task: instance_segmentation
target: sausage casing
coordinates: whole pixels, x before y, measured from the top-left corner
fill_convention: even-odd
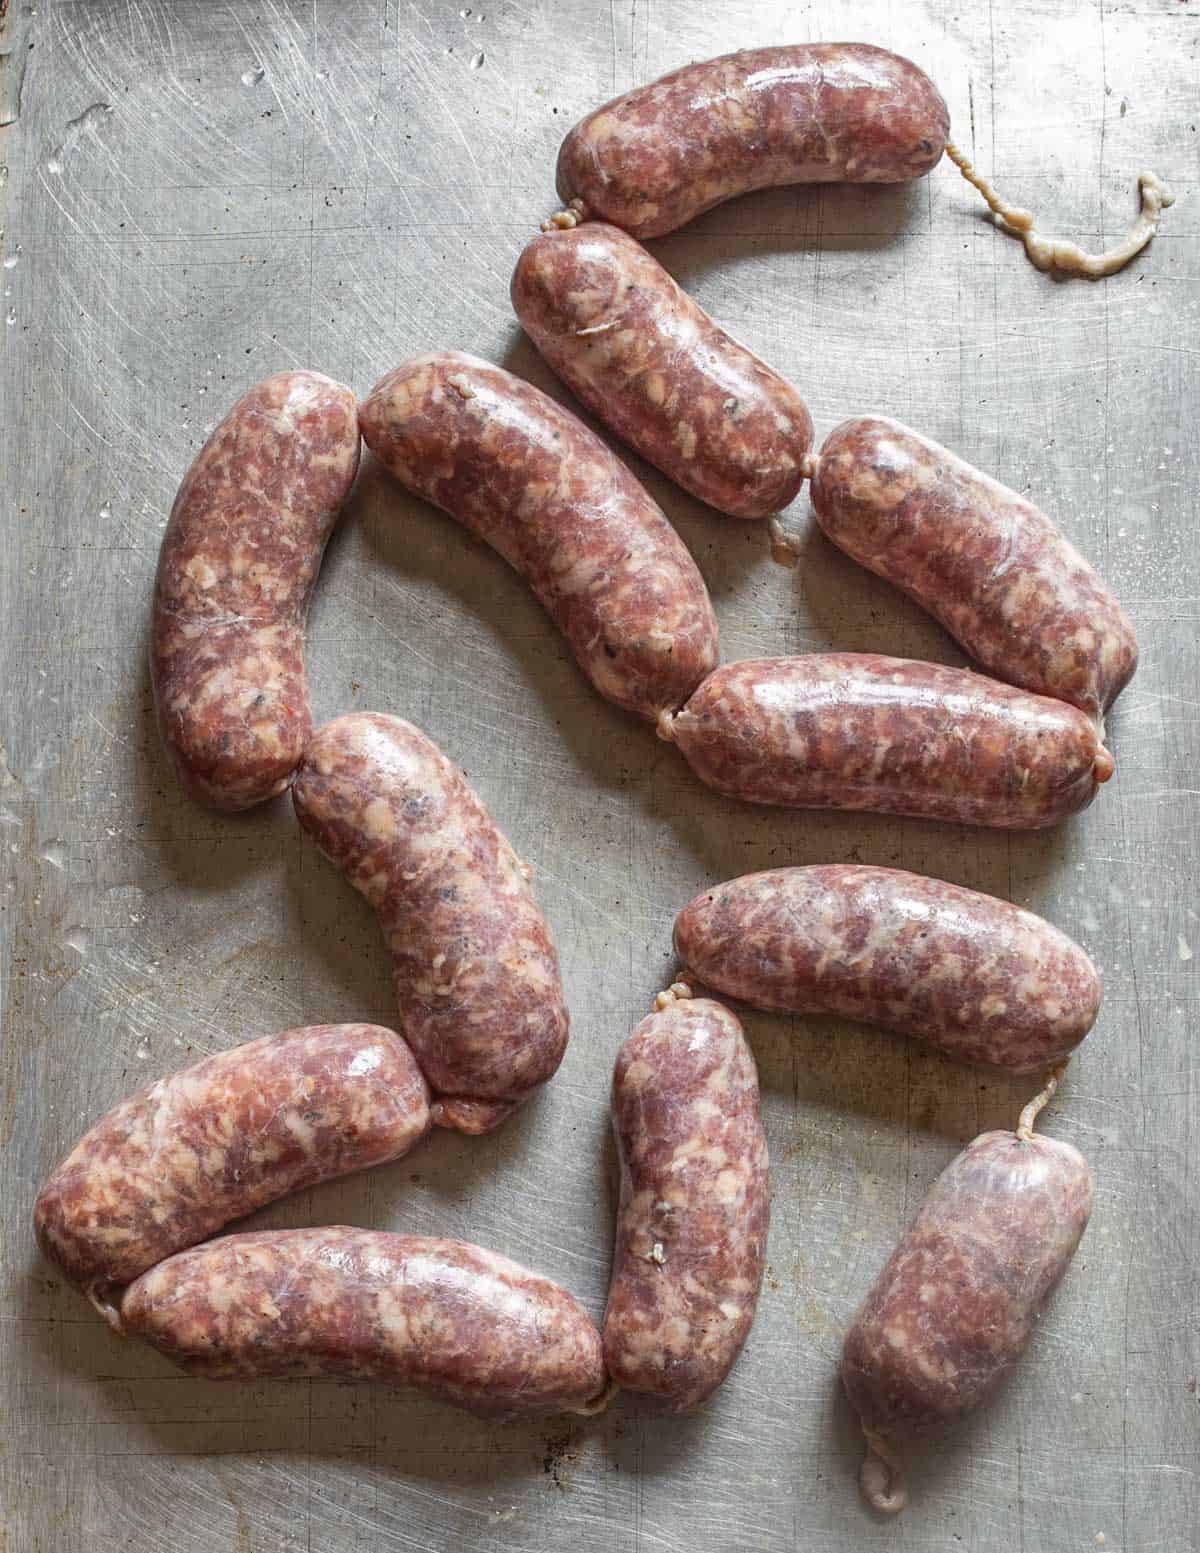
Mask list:
[[[180,485],[162,542],[155,583],[150,646],[151,679],[160,733],[188,795],[221,810],[242,810],[285,791],[312,729],[303,639],[309,604],[328,538],[357,472],[360,445],[354,392],[315,371],[289,371],[272,376],[245,394],[210,436]]]
[[[724,513],[739,518],[762,518],[789,504],[805,477],[813,427],[808,411],[794,387],[714,323],[640,244],[614,226],[589,222],[570,230],[555,230],[534,238],[520,256],[512,281],[512,301],[521,324],[547,362],[600,419],[682,487]]]
[[[428,737],[401,718],[358,712],[331,721],[314,734],[292,788],[298,822],[373,907],[388,942],[403,1032],[437,1098],[432,1111],[435,1123],[472,1133],[490,1130],[555,1072],[565,1049],[569,1030],[556,954],[547,927],[514,851],[464,777]]]
[[[611,1110],[622,1176],[612,1277],[603,1331],[606,1367],[616,1383],[632,1391],[652,1394],[667,1410],[680,1411],[701,1404],[726,1378],[750,1331],[763,1275],[770,1208],[767,1146],[760,1116],[757,1070],[739,1021],[729,1010],[708,998],[676,1002],[642,1020],[621,1049],[614,1072]]]
[[[673,722],[673,737],[696,775],[718,791],[751,802],[805,807],[865,810],[1005,828],[1042,828],[1085,808],[1114,766],[1091,718],[1065,703],[1031,694],[965,670],[873,654],[831,653],[789,658],[748,660],[719,667],[700,687]]]
[[[372,1024],[341,1024],[296,1028],[224,1051],[142,1089],[98,1120],[55,1171],[37,1199],[34,1227],[43,1250],[89,1292],[128,1283],[151,1266],[280,1196],[342,1175],[397,1159],[425,1135],[430,1125],[429,1091],[411,1051],[396,1033]]]
[[[664,515],[616,456],[578,419],[541,391],[504,370],[460,352],[437,352],[406,361],[378,384],[360,408],[360,424],[367,446],[406,487],[442,509],[495,548],[524,577],[567,639],[580,665],[602,695],[650,721],[679,707],[718,661],[718,629],[704,581],[687,549]]]
[[[462,1242],[334,1226],[231,1235],[172,1257],[145,1274],[124,1293],[121,1310],[124,1329],[145,1339],[190,1373],[211,1378],[334,1377],[412,1387],[487,1418],[598,1410],[605,1400],[600,1335],[581,1305],[560,1286],[495,1253]]]
[[[924,607],[987,671],[1035,693],[1061,698],[1097,717],[1106,710],[1136,670],[1138,647],[1132,624],[1098,574],[1039,509],[944,448],[895,421],[871,415],[842,422],[823,443],[811,484],[811,500],[827,537],[864,566],[893,583]]]
[[[1061,931],[1034,914],[994,897],[902,870],[848,864],[783,868],[755,873],[720,884],[696,897],[677,917],[673,939],[681,961],[703,984],[758,1008],[799,1014],[832,1013],[914,1037],[960,1060],[997,1067],[1018,1074],[1039,1072],[1069,1054],[1086,1035],[1098,1014],[1101,992],[1100,975],[1085,952]]]
[[[892,1466],[893,1489],[887,1494],[869,1458],[863,1474],[863,1489],[876,1508],[895,1511],[904,1505],[897,1467],[907,1445],[934,1439],[991,1397],[1020,1358],[1044,1305],[1065,1272],[1089,1219],[1092,1199],[1091,1171],[1081,1154],[1067,1143],[1040,1136],[1023,1137],[997,1130],[977,1137],[940,1175],[855,1318],[844,1343],[841,1373],[847,1394],[860,1419],[872,1456]]]
[[[912,62],[882,49],[857,42],[758,48],[688,65],[603,105],[577,124],[564,139],[558,158],[557,187],[563,201],[581,197],[589,212],[644,239],[665,234],[731,197],[762,188],[808,182],[896,182],[923,176],[940,160],[950,125],[945,103],[927,76]]]

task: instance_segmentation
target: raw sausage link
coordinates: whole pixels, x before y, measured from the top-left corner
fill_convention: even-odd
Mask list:
[[[562,199],[582,198],[588,211],[644,239],[666,234],[726,199],[757,189],[807,182],[897,182],[925,175],[940,160],[949,130],[948,110],[935,87],[916,64],[882,49],[857,42],[759,48],[735,53],[681,68],[594,111],[567,134],[558,157],[557,188]]]
[[[568,1028],[556,952],[514,850],[457,768],[422,732],[400,718],[362,712],[337,718],[315,733],[292,788],[298,822],[375,910],[389,944],[402,1029],[438,1099],[432,1108],[435,1123],[472,1133],[491,1130],[555,1072],[566,1047]]]
[[[745,661],[717,668],[672,722],[673,737],[697,776],[720,792],[748,801],[802,807],[865,810],[1006,828],[1041,828],[1055,823],[1089,805],[1099,784],[1112,776],[1113,762],[1089,717],[1064,703],[1029,694],[965,670],[871,654],[836,653]]]
[[[757,1069],[736,1016],[709,999],[691,999],[669,1005],[640,1022],[619,1053],[613,1080],[612,1115],[622,1174],[612,1279],[604,1325],[605,1363],[617,1385],[651,1395],[674,1412],[701,1404],[725,1379],[750,1332],[763,1274],[769,1218],[768,1154],[760,1117]]]
[[[154,1083],[118,1105],[93,1126],[51,1176],[35,1206],[35,1230],[42,1249],[97,1300],[106,1315],[105,1290],[129,1282],[160,1260],[201,1240],[225,1224],[297,1189],[399,1158],[424,1136],[430,1127],[429,1091],[411,1051],[393,1031],[365,1023],[296,1028],[222,1052]]]
[[[758,1008],[799,1014],[832,1013],[920,1039],[959,1059],[1021,1074],[1040,1071],[1073,1051],[1094,1024],[1101,998],[1100,974],[1082,949],[1050,923],[1007,902],[938,880],[899,870],[856,865],[779,868],[734,879],[698,895],[677,917],[673,940],[682,963],[704,984]]]
[[[891,1512],[904,1508],[901,1463],[905,1445],[934,1439],[993,1396],[1022,1354],[1046,1302],[1066,1270],[1091,1215],[1092,1185],[1089,1165],[1073,1146],[1043,1137],[998,1131],[978,1136],[939,1177],[852,1324],[843,1346],[842,1379],[870,1447],[862,1478],[863,1490],[875,1508]]]
[[[276,796],[287,788],[312,729],[303,641],[308,608],[325,546],[357,471],[360,446],[354,393],[317,372],[291,371],[271,377],[244,395],[209,438],[181,483],[162,542],[155,585],[150,653],[152,685],[160,732],[188,795],[220,810],[242,810]]]
[[[486,1418],[597,1411],[607,1400],[599,1334],[583,1308],[562,1287],[497,1254],[466,1243],[335,1226],[232,1235],[171,1258],[147,1273],[126,1291],[121,1307],[124,1329],[147,1340],[189,1373],[212,1378],[333,1377],[412,1387]]]
[[[1135,672],[1138,650],[1133,625],[1096,572],[1038,508],[945,449],[892,419],[870,416],[845,421],[825,439],[812,481],[811,500],[826,535],[858,562],[898,586],[933,615],[960,644],[991,673],[1034,692],[1059,698],[1101,716]]]
[[[812,419],[794,387],[718,327],[640,244],[616,227],[590,222],[573,230],[554,231],[534,238],[522,252],[512,279],[512,301],[520,322],[548,363],[599,418],[685,489],[729,516],[758,519],[784,508],[795,496],[804,478],[812,435]]]
[[[583,670],[606,698],[648,720],[678,708],[718,661],[718,629],[703,579],[683,543],[657,506],[610,450],[571,413],[516,376],[461,352],[438,352],[408,360],[382,380],[360,408],[360,424],[367,446],[407,488],[438,506],[495,548],[529,583],[568,641]]]

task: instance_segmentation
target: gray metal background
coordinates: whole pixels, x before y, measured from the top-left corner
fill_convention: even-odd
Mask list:
[[[3,314],[0,803],[5,957],[2,1136],[5,1153],[0,1547],[11,1553],[121,1549],[522,1550],[938,1549],[1187,1553],[1200,1543],[1197,1066],[1197,568],[1197,3],[999,4],[617,0],[279,0],[273,4],[130,0],[13,0],[0,135]],[[330,1383],[204,1385],[109,1334],[36,1253],[27,1225],[37,1184],[87,1123],[135,1086],[210,1051],[302,1021],[394,1017],[382,943],[366,908],[301,840],[286,802],[236,820],[182,802],[153,734],[143,643],[157,542],[178,480],[215,420],[247,385],[288,365],[316,366],[363,391],[405,354],[446,345],[481,353],[565,397],[520,337],[506,292],[518,247],[553,205],[552,168],[560,134],[588,107],[681,62],[752,43],[865,36],[916,58],[946,93],[958,138],[1010,197],[1044,212],[1046,229],[1096,245],[1128,224],[1143,165],[1168,178],[1181,197],[1149,253],[1109,283],[1057,283],[1036,273],[947,164],[907,189],[779,190],[720,209],[654,250],[715,317],[802,385],[821,436],[844,414],[877,408],[906,420],[1045,504],[1135,612],[1144,664],[1110,722],[1119,775],[1087,815],[1043,838],[733,807],[700,787],[673,751],[592,694],[519,578],[368,467],[326,563],[310,627],[310,664],[318,718],[360,706],[409,716],[459,760],[536,873],[567,981],[575,1038],[556,1081],[508,1127],[483,1141],[439,1135],[395,1167],[303,1195],[259,1216],[265,1225],[336,1221],[473,1238],[558,1277],[601,1316],[612,1229],[606,1091],[615,1049],[669,975],[672,915],[703,884],[764,865],[854,858],[926,871],[1033,906],[1079,938],[1104,965],[1106,1006],[1045,1125],[1084,1148],[1098,1175],[1093,1227],[1021,1374],[1000,1404],[914,1474],[912,1507],[898,1524],[874,1523],[855,1493],[859,1445],[834,1381],[839,1334],[931,1178],[967,1138],[1011,1119],[1031,1087],[980,1077],[903,1043],[827,1021],[750,1016],[774,1164],[770,1271],[750,1345],[727,1386],[697,1419],[656,1421],[627,1398],[593,1424],[491,1427],[424,1401]],[[796,574],[770,564],[762,530],[718,518],[633,461],[699,558],[720,614],[725,657],[854,647],[963,661],[929,620],[827,546],[797,503],[805,553]]]

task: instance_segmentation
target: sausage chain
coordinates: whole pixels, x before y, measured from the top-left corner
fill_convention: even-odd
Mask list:
[[[800,182],[904,182],[949,158],[1041,270],[1111,275],[1150,242],[1173,195],[1152,173],[1141,174],[1142,212],[1124,241],[1099,256],[1041,236],[950,141],[947,105],[916,64],[866,44],[823,44],[744,51],[682,69],[600,107],[569,132],[558,156],[559,210],[521,253],[510,288],[515,312],[541,354],[590,409],[682,487],[733,519],[766,519],[776,559],[796,560],[777,517],[808,479],[819,526],[845,552],[922,604],[990,675],[869,654],[831,653],[719,665],[717,625],[703,577],[666,518],[617,457],[568,410],[511,374],[459,351],[416,356],[387,375],[357,410],[353,391],[313,371],[284,372],[249,390],[214,431],[183,480],[163,539],[154,592],[150,671],[161,735],[187,794],[220,810],[242,810],[291,790],[298,823],[376,911],[391,953],[403,1034],[364,1024],[303,1027],[234,1048],[148,1086],[100,1119],[50,1177],[34,1210],[38,1241],[117,1329],[140,1334],[191,1373],[212,1376],[328,1375],[409,1385],[490,1418],[602,1410],[618,1385],[677,1413],[703,1404],[727,1376],[751,1329],[765,1264],[770,1184],[755,1062],[737,1017],[694,982],[766,1010],[833,1013],[927,1041],[954,1058],[1048,1078],[1012,1132],[984,1133],[947,1167],[867,1298],[845,1340],[841,1375],[868,1444],[862,1491],[877,1510],[903,1507],[902,1454],[987,1400],[1015,1364],[1089,1220],[1092,1175],[1082,1155],[1032,1130],[1099,1009],[1100,976],[1080,947],[1032,913],[935,879],[858,865],[770,870],[705,891],[675,921],[681,972],[618,1053],[611,1096],[622,1183],[604,1332],[565,1290],[499,1255],[465,1243],[339,1227],[206,1237],[285,1193],[400,1158],[436,1124],[478,1134],[497,1126],[555,1073],[569,1037],[557,957],[524,866],[458,768],[418,729],[399,718],[355,713],[313,732],[303,654],[305,619],[325,546],[358,470],[360,435],[394,477],[490,544],[529,583],[600,695],[655,726],[709,786],[744,801],[901,814],[1009,828],[1042,828],[1083,809],[1113,772],[1102,720],[1138,663],[1133,626],[1094,570],[1039,509],[916,432],[879,415],[844,421],[814,453],[812,418],[796,389],[707,316],[641,245],[745,191]]]
[[[180,485],[161,545],[154,590],[150,651],[151,679],[160,733],[188,795],[219,810],[238,811],[269,800],[286,790],[313,729],[303,654],[305,621],[323,552],[358,469],[360,444],[354,392],[317,372],[295,371],[278,374],[248,391],[211,434]]]

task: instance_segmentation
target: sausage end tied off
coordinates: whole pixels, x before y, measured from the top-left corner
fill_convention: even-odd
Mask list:
[[[896,182],[923,176],[941,159],[950,127],[946,105],[928,77],[912,61],[860,42],[771,47],[738,52],[684,67],[601,106],[567,133],[558,157],[557,189],[565,203],[580,197],[590,212],[642,239],[663,235],[729,198],[757,189],[808,182]]]
[[[145,1274],[124,1293],[121,1310],[125,1331],[143,1338],[191,1374],[214,1378],[330,1377],[411,1387],[486,1418],[513,1418],[565,1412],[592,1412],[604,1404],[605,1378],[599,1332],[578,1302],[560,1286],[495,1253],[461,1242],[336,1226],[231,1235],[170,1258]]]
[[[364,440],[389,471],[411,491],[433,503],[493,547],[528,583],[568,641],[580,666],[602,695],[650,721],[679,707],[718,661],[718,629],[704,581],[684,544],[655,503],[610,450],[572,414],[533,386],[505,371],[461,352],[437,352],[411,359],[387,375],[364,401],[359,414]]]
[[[1139,652],[1132,623],[1094,569],[1040,509],[932,441],[889,418],[866,415],[836,426],[821,448],[810,490],[819,523],[831,540],[862,565],[901,588],[932,615],[987,671],[1033,692],[1062,699],[1097,717],[1104,713],[1135,672]]]
[[[56,1169],[38,1197],[34,1228],[43,1251],[101,1302],[107,1289],[128,1283],[157,1262],[287,1193],[399,1158],[424,1136],[431,1124],[428,1087],[408,1046],[392,1031],[370,1024],[299,1027],[222,1052],[144,1088],[101,1118]]]
[[[827,1013],[861,1021],[921,1040],[957,1059],[1020,1074],[1040,1072],[1069,1054],[1093,1026],[1101,1000],[1101,979],[1089,957],[1069,937],[1035,914],[993,897],[906,871],[858,865],[820,865],[763,871],[717,885],[696,897],[677,917],[673,940],[685,969],[709,987],[757,1008],[799,1014]]]
[[[1091,1171],[1077,1149],[1057,1140],[998,1131],[978,1136],[939,1177],[856,1317],[845,1340],[841,1374],[849,1399],[859,1416],[871,1452],[863,1476],[864,1491],[876,1508],[893,1511],[904,1507],[901,1470],[905,1447],[936,1438],[993,1396],[1025,1350],[1047,1300],[1065,1273],[1088,1221],[1092,1199]]]
[[[434,1122],[468,1132],[490,1131],[556,1071],[565,1049],[569,1031],[557,958],[546,924],[513,849],[462,774],[424,733],[400,718],[360,712],[335,719],[315,733],[293,785],[293,801],[299,824],[374,909],[388,943],[403,1032],[434,1092]]]
[[[680,1411],[698,1406],[722,1383],[750,1332],[763,1274],[769,1218],[768,1155],[760,1115],[757,1069],[738,1020],[728,1009],[706,998],[673,1003],[640,1022],[619,1053],[613,1080],[612,1115],[622,1175],[613,1271],[603,1331],[606,1364],[617,1385],[653,1396],[665,1409]]]
[[[161,546],[155,584],[150,647],[151,678],[160,733],[188,795],[218,809],[237,811],[260,803],[286,790],[312,729],[303,640],[308,607],[327,541],[356,474],[360,445],[354,392],[317,372],[292,371],[269,378],[243,396],[212,434],[183,479]]]
[[[965,670],[873,654],[829,653],[800,657],[750,660],[724,665],[711,674],[672,723],[670,732],[695,774],[721,793],[755,803],[887,813],[1006,828],[1042,829],[1086,807],[1114,767],[1092,719],[1065,703],[1025,692]]]
[[[760,518],[778,511],[795,497],[806,475],[813,428],[808,411],[794,387],[711,320],[641,245],[614,226],[590,222],[571,230],[557,230],[534,238],[520,255],[510,290],[517,317],[539,352],[589,409],[640,453],[690,493],[731,517]]]

